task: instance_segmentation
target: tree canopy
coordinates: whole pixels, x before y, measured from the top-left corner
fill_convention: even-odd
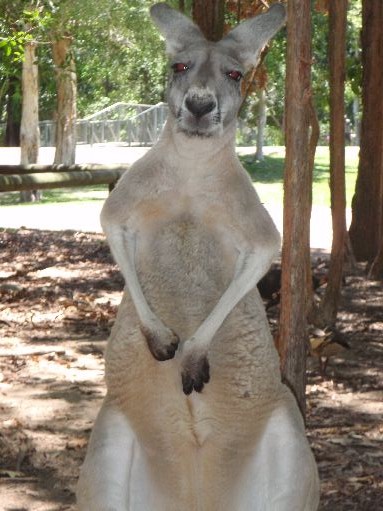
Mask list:
[[[9,99],[8,89],[10,77],[20,76],[23,47],[27,41],[33,38],[40,44],[37,49],[40,78],[40,120],[53,119],[56,106],[55,78],[50,45],[60,34],[70,35],[73,39],[72,49],[76,64],[78,89],[77,109],[80,118],[116,102],[123,101],[151,104],[164,100],[167,69],[163,43],[149,16],[150,0],[117,0],[113,2],[102,0],[96,3],[88,0],[79,3],[72,0],[0,0],[0,8],[4,14],[0,21],[0,120],[4,121],[6,116],[6,104]],[[265,57],[264,66],[265,72],[254,88],[265,85],[267,90],[269,136],[274,143],[283,142],[279,131],[283,124],[284,98],[285,54],[286,41],[285,34],[280,33],[275,39]],[[328,71],[327,48],[328,24],[325,2],[317,1],[313,10],[313,89],[323,135],[328,132],[329,113],[328,104]],[[361,0],[350,0],[348,18],[346,101],[347,115],[353,126],[357,125],[358,109],[355,110],[355,98],[359,99],[361,79],[360,54]],[[232,0],[225,2],[225,30],[236,24],[239,20],[254,14],[255,2]],[[248,123],[255,125],[257,114],[257,95],[251,94],[246,108],[242,113]],[[186,14],[191,14],[192,1],[182,2],[171,0],[170,4],[177,8],[182,3]],[[11,93],[16,101],[20,98],[20,91],[17,87]]]

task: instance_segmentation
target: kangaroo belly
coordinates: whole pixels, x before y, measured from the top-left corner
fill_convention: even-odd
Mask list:
[[[145,296],[153,311],[160,316],[163,321],[178,330],[182,326],[185,331],[178,334],[186,336],[201,323],[212,309],[230,283],[233,276],[235,257],[234,248],[227,246],[214,229],[200,221],[191,214],[182,214],[160,224],[155,228],[145,233],[138,247],[137,260],[138,275]]]
[[[109,392],[123,401],[123,407],[135,431],[140,431],[140,439],[149,450],[157,452],[160,445],[166,450],[160,453],[163,459],[173,452],[175,438],[194,448],[202,446],[218,427],[223,437],[220,448],[237,437],[238,417],[245,412],[251,426],[258,403],[275,392],[279,385],[278,359],[270,337],[267,322],[257,290],[247,295],[228,316],[219,330],[209,349],[211,380],[202,394],[186,398],[182,391],[179,361],[182,353],[182,344],[172,361],[159,362],[153,358],[141,333],[130,295],[126,292],[110,339],[107,355],[107,379]],[[136,249],[136,262],[138,277],[145,297],[154,313],[184,341],[192,336],[213,309],[232,280],[237,256],[235,247],[210,225],[202,222],[192,214],[182,213],[165,221],[151,223],[147,229],[141,229]],[[230,417],[227,413],[228,409],[235,411]],[[247,430],[242,420],[242,430]]]

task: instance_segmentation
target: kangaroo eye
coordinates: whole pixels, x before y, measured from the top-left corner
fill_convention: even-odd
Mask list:
[[[241,72],[236,70],[233,70],[226,73],[226,75],[231,79],[238,82],[239,81],[241,80],[242,76],[243,76]]]
[[[172,65],[172,68],[175,73],[182,73],[188,70],[189,68],[189,66],[183,63],[176,63]]]

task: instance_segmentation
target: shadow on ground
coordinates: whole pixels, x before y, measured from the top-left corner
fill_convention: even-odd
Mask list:
[[[5,510],[73,511],[75,485],[93,422],[105,392],[103,377],[103,353],[121,295],[123,282],[112,260],[102,235],[85,233],[21,230],[0,232],[0,247],[2,255],[0,270],[0,390],[2,397],[0,408],[0,480]],[[367,511],[383,508],[383,470],[381,464],[383,401],[383,291],[380,283],[366,280],[362,270],[346,277],[337,327],[350,344],[350,349],[330,359],[326,374],[321,377],[316,359],[309,359],[307,395],[307,432],[318,463],[322,484],[321,511]],[[312,255],[314,264],[326,255],[318,252]],[[278,304],[269,314],[278,317]]]

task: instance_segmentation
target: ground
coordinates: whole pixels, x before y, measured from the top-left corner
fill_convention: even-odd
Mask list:
[[[103,379],[103,354],[110,329],[115,317],[123,283],[101,234],[78,233],[71,231],[57,232],[21,229],[0,231],[0,465],[0,511],[55,511],[74,510],[74,489],[92,425],[105,391]],[[381,283],[367,280],[361,267],[346,277],[337,327],[339,334],[350,346],[331,357],[324,376],[320,374],[316,356],[309,358],[307,396],[307,431],[319,468],[322,488],[321,511],[374,511],[383,508],[383,392],[383,292]],[[270,311],[271,323],[277,312],[274,306]]]

